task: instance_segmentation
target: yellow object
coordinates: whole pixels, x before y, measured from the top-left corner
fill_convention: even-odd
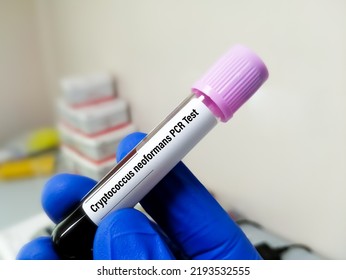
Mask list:
[[[28,137],[26,145],[29,152],[29,153],[33,153],[46,150],[57,147],[59,144],[59,138],[57,130],[53,128],[42,128],[31,133]]]
[[[35,130],[31,132],[26,133],[13,139],[3,146],[0,146],[0,164],[5,163],[11,161],[22,159],[26,157],[36,156],[56,149],[59,147],[59,135],[58,131],[54,128],[47,127]]]
[[[10,161],[0,165],[0,179],[16,179],[20,178],[37,176],[44,175],[48,175],[52,174],[55,168],[55,158],[54,154],[47,154],[45,155],[37,156],[14,161]]]

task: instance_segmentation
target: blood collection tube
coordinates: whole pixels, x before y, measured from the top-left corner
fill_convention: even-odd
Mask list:
[[[95,186],[81,201],[78,207],[66,218],[55,227],[52,234],[53,243],[59,255],[65,259],[92,259],[92,249],[94,236],[99,223],[107,214],[118,209],[135,206],[219,121],[227,122],[233,115],[257,90],[268,78],[268,71],[261,59],[249,49],[240,45],[236,45],[217,61],[205,75],[193,85],[191,95],[187,98],[155,128],[133,149],[103,178]]]

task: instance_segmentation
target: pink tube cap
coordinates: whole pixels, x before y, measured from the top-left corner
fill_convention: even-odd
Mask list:
[[[232,48],[212,66],[206,74],[193,85],[192,90],[197,96],[204,95],[207,99],[208,105],[215,115],[221,119],[224,122],[228,121],[239,108],[253,95],[268,78],[268,71],[264,63],[257,55],[247,48],[241,45],[237,45]]]

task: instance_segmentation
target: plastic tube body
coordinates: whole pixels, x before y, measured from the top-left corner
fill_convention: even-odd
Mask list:
[[[135,206],[193,147],[217,124],[218,120],[208,106],[205,96],[191,95],[178,106],[168,117],[151,132],[121,161],[86,195],[77,209],[53,230],[53,241],[58,252],[63,258],[82,259],[92,258],[92,248],[93,238],[99,222],[110,212],[118,209]]]

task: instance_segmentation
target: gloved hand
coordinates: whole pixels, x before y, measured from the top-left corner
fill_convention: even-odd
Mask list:
[[[142,206],[153,219],[155,223],[148,219],[144,214],[134,209],[124,209],[112,212],[102,220],[98,227],[94,240],[94,259],[173,259],[182,257],[190,259],[260,259],[260,256],[241,230],[204,187],[181,161],[172,170],[141,202]],[[56,223],[62,220],[79,202],[82,197],[94,186],[96,182],[83,176],[67,174],[62,174],[55,176],[47,182],[42,195],[42,205],[49,217]],[[50,237],[41,237],[30,242],[22,248],[18,254],[17,259],[60,259],[54,250]],[[117,161],[122,158],[146,135],[142,133],[133,133],[128,136],[119,144],[117,152]]]

